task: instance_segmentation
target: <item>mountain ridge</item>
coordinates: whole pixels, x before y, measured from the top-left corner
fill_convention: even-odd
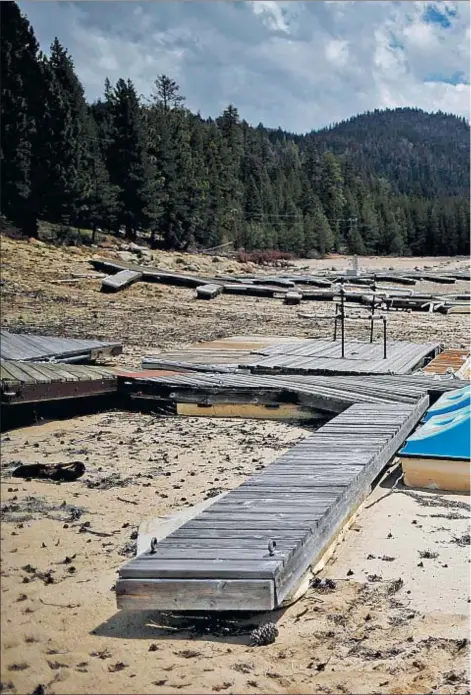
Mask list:
[[[458,117],[412,109],[378,110],[361,114],[332,127],[303,135],[249,125],[232,103],[216,118],[203,118],[188,109],[177,82],[166,75],[157,75],[150,98],[139,95],[132,80],[122,77],[113,85],[106,78],[103,98],[88,104],[71,56],[56,38],[47,56],[41,52],[32,27],[13,0],[0,3],[2,40],[0,50],[2,115],[1,134],[2,213],[31,237],[38,234],[38,218],[56,224],[114,231],[124,228],[129,238],[136,238],[137,230],[150,232],[152,242],[169,248],[208,247],[231,241],[237,249],[289,252],[299,256],[323,255],[333,250],[361,254],[398,255],[465,255],[469,253],[469,125]]]

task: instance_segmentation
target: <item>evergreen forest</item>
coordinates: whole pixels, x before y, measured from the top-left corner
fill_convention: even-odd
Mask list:
[[[149,234],[152,243],[169,249],[208,248],[232,241],[236,249],[286,251],[298,256],[319,257],[333,250],[356,254],[405,255],[469,255],[469,167],[470,127],[466,119],[440,112],[431,114],[414,108],[372,111],[323,129],[301,135],[247,123],[234,104],[229,104],[217,118],[204,118],[188,109],[178,84],[169,76],[157,73],[146,97],[138,95],[135,85],[125,75],[114,84],[104,77],[103,97],[89,104],[70,55],[56,38],[47,56],[42,53],[32,27],[15,2],[1,1],[1,213],[29,236],[38,236],[38,220],[112,232],[123,229],[130,240],[140,231]]]

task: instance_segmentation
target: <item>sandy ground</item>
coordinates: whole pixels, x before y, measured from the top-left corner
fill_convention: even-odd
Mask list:
[[[461,257],[417,257],[413,258],[407,257],[394,257],[396,258],[373,256],[359,257],[359,267],[370,272],[374,270],[401,270],[403,271],[417,269],[418,270],[430,270],[447,272],[456,269],[469,269],[469,259]],[[316,271],[323,270],[344,270],[352,267],[352,256],[332,255],[324,259],[314,260],[299,259],[295,261],[295,265],[312,269]]]
[[[39,243],[20,242],[2,238],[2,278],[6,284],[1,288],[2,307],[1,318],[2,326],[21,331],[29,330],[49,335],[123,341],[124,352],[118,363],[139,367],[142,356],[163,349],[240,334],[249,334],[323,337],[332,335],[331,321],[300,318],[298,306],[285,306],[280,299],[270,299],[224,295],[209,303],[196,300],[194,290],[139,282],[117,295],[100,294],[101,276],[93,272],[89,263],[91,251],[83,248],[73,248],[66,251]],[[419,342],[438,341],[449,347],[467,347],[470,316],[417,313],[412,315],[390,312],[388,316],[388,332],[391,339],[407,339]],[[203,275],[232,272],[264,272],[260,268],[222,259],[214,263],[210,257],[155,252],[153,263],[160,267],[183,271],[190,266]],[[460,281],[451,286],[420,282],[413,289],[419,292],[456,293],[469,292],[469,283]],[[305,302],[300,310],[321,316],[332,315],[332,304],[328,302]],[[431,266],[433,260],[439,268],[447,259],[412,259],[397,259],[400,267]],[[347,323],[347,337],[367,338],[369,329],[366,324]],[[328,260],[332,267],[339,267],[349,259],[337,257]],[[361,263],[378,266],[379,258],[364,258]],[[392,267],[397,261],[388,257],[382,261]],[[451,265],[466,267],[466,262],[452,260]],[[111,251],[99,250],[99,255],[115,256]],[[328,261],[307,261],[314,267]],[[94,279],[77,278],[83,274],[95,275]]]
[[[2,600],[1,693],[276,693],[468,693],[469,577],[469,500],[466,496],[406,491],[391,473],[373,492],[320,576],[332,578],[336,587],[328,592],[313,588],[296,604],[273,615],[249,616],[222,615],[208,622],[191,615],[185,619],[151,613],[117,613],[113,587],[118,569],[134,551],[137,525],[145,518],[163,516],[235,486],[311,432],[307,427],[267,422],[166,418],[136,413],[110,412],[16,430],[2,436],[1,596]],[[126,346],[120,364],[138,365],[141,355],[154,348],[238,334],[327,335],[325,322],[307,324],[278,300],[222,297],[212,303],[196,303],[191,290],[139,284],[114,297],[100,294],[98,279],[56,283],[90,271],[85,250],[66,250],[2,239],[2,325],[59,335],[121,339]],[[468,344],[468,316],[390,315],[391,333],[398,338],[441,341],[448,347]],[[82,461],[86,466],[85,475],[74,483],[27,482],[10,476],[17,463]],[[250,647],[250,630],[268,620],[276,620],[280,635],[271,647]],[[206,273],[225,272],[237,263],[190,257]],[[163,254],[166,267],[183,267],[177,255]],[[411,267],[432,263],[431,259],[399,259]],[[437,289],[455,292],[470,290],[464,283]],[[387,267],[399,266],[395,259],[386,259]],[[326,303],[315,310],[329,311]]]

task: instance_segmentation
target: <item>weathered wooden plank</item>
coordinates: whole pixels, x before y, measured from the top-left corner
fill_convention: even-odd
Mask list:
[[[196,528],[191,528],[186,524],[168,536],[166,540],[179,541],[207,540],[213,542],[225,541],[234,542],[234,540],[251,543],[263,542],[268,544],[273,532],[277,532],[277,538],[282,538],[288,542],[291,540],[301,539],[305,536],[305,532],[300,528],[292,529],[288,528],[280,529],[258,529],[258,530],[238,528],[214,528],[210,526],[200,526]]]
[[[178,544],[160,542],[153,557],[157,562],[181,560],[186,564],[210,561],[225,561],[237,561],[243,564],[253,561],[277,560],[283,562],[287,560],[297,544],[293,542],[290,547],[276,546],[276,550],[271,554],[268,549],[268,542],[261,547],[248,546],[244,544],[234,545],[229,547],[211,543],[203,547],[201,545],[195,548],[191,546],[182,547],[180,540]]]
[[[31,376],[27,372],[22,369],[22,363],[12,362],[8,362],[8,371],[18,382],[23,383],[27,383],[31,381]]]
[[[78,355],[91,356],[93,351],[97,350],[105,354],[120,354],[122,348],[120,344],[93,340],[68,339],[56,337],[31,335],[27,334],[15,334],[2,329],[0,333],[0,357],[7,360],[36,361],[52,358],[59,360]]]
[[[42,370],[32,363],[20,363],[16,365],[22,372],[28,376],[27,383],[47,383],[51,381],[50,376],[46,376],[42,371]]]
[[[233,610],[272,610],[275,606],[275,599],[274,582],[270,580],[227,580],[221,581],[208,579],[202,580],[181,580],[149,579],[145,580],[127,579],[121,579],[117,582],[116,591],[118,608],[136,610],[176,610],[180,611],[191,610],[216,611]]]
[[[351,473],[343,478],[339,476],[324,472],[322,476],[310,476],[306,469],[297,469],[297,471],[291,471],[284,474],[272,475],[262,482],[255,482],[250,479],[247,484],[247,488],[255,491],[271,493],[276,491],[277,487],[283,486],[284,490],[289,491],[289,495],[293,492],[304,491],[308,494],[312,489],[316,490],[323,487],[328,488],[331,483],[328,481],[332,478],[332,483],[337,486],[348,486],[352,481],[361,471],[363,467],[358,467],[355,474]]]
[[[126,579],[139,578],[147,579],[151,578],[200,579],[243,579],[247,578],[256,579],[272,579],[279,568],[279,561],[275,559],[255,560],[251,559],[239,560],[211,560],[207,559],[203,561],[195,560],[160,560],[152,555],[148,561],[146,556],[141,555],[120,569],[120,578]]]
[[[267,515],[263,518],[251,515],[247,515],[242,518],[240,513],[238,514],[225,514],[224,516],[198,517],[185,524],[185,528],[203,531],[214,529],[230,530],[233,531],[235,527],[241,530],[246,530],[255,533],[261,531],[270,531],[274,532],[278,529],[287,529],[295,531],[301,531],[315,527],[323,514],[316,514],[298,515],[295,520],[291,514]]]
[[[9,367],[10,362],[6,361],[2,361],[0,364],[0,380],[5,381],[18,382],[18,377],[13,373]]]
[[[240,488],[231,495],[231,500],[237,500],[238,505],[240,500],[250,501],[255,508],[259,500],[269,500],[276,504],[282,505],[288,501],[290,507],[296,509],[297,505],[304,505],[313,495],[318,496],[320,491],[324,491],[326,500],[331,501],[337,499],[345,490],[352,481],[352,476],[349,480],[340,485],[335,486],[336,493],[332,493],[332,485],[328,485],[325,480],[323,485],[312,481],[309,485],[290,485],[282,478],[277,479],[269,486],[248,487]]]
[[[51,366],[46,363],[30,362],[27,363],[23,362],[16,362],[15,365],[23,369],[27,366],[34,366],[34,369],[43,376],[42,381],[48,383],[59,379],[57,372],[57,365],[51,365]]]
[[[400,429],[371,461],[371,462],[355,480],[355,484],[351,486],[348,492],[341,501],[331,508],[325,516],[315,534],[311,534],[303,546],[299,548],[298,555],[291,558],[290,565],[278,575],[275,582],[277,587],[277,601],[281,602],[288,595],[308,566],[318,558],[341,527],[351,512],[367,494],[371,483],[398,449],[425,411],[428,405],[428,397],[423,397],[415,406],[411,407],[407,416],[402,415],[403,421]],[[373,417],[375,411],[371,409],[369,417]],[[384,411],[389,406],[384,406],[380,409]]]
[[[172,535],[160,541],[157,547],[157,555],[161,550],[170,549],[176,549],[180,552],[184,547],[192,550],[200,548],[206,551],[210,549],[214,556],[214,552],[218,552],[219,549],[237,550],[263,551],[267,551],[270,537],[266,535],[258,538],[250,537],[217,537],[217,545],[216,547],[214,537],[186,537],[182,535],[178,535],[178,544],[175,543],[175,539]],[[277,542],[276,549],[281,552],[288,552],[296,545],[301,536],[290,537],[283,534],[276,537]]]

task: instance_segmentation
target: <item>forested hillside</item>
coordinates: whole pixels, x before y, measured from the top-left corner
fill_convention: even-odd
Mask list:
[[[392,110],[370,112],[350,119],[331,128],[326,128],[310,136],[321,151],[329,150],[338,155],[348,155],[351,162],[362,178],[384,176],[391,182],[394,193],[430,198],[442,196],[468,196],[470,183],[469,168],[470,129],[466,119],[443,113],[429,114],[417,109],[404,108]]]
[[[376,111],[304,136],[247,124],[231,104],[215,119],[204,119],[188,110],[176,82],[164,75],[157,76],[147,98],[140,98],[133,83],[125,76],[113,85],[106,79],[103,98],[89,105],[67,50],[55,39],[48,56],[41,55],[33,30],[14,2],[1,2],[1,173],[2,213],[34,237],[39,219],[113,231],[123,226],[131,239],[138,230],[148,230],[155,241],[162,240],[169,248],[208,247],[232,240],[238,249],[276,249],[306,256],[340,249],[354,253],[452,255],[469,253],[469,124],[463,119],[442,113],[428,114],[416,109]]]

